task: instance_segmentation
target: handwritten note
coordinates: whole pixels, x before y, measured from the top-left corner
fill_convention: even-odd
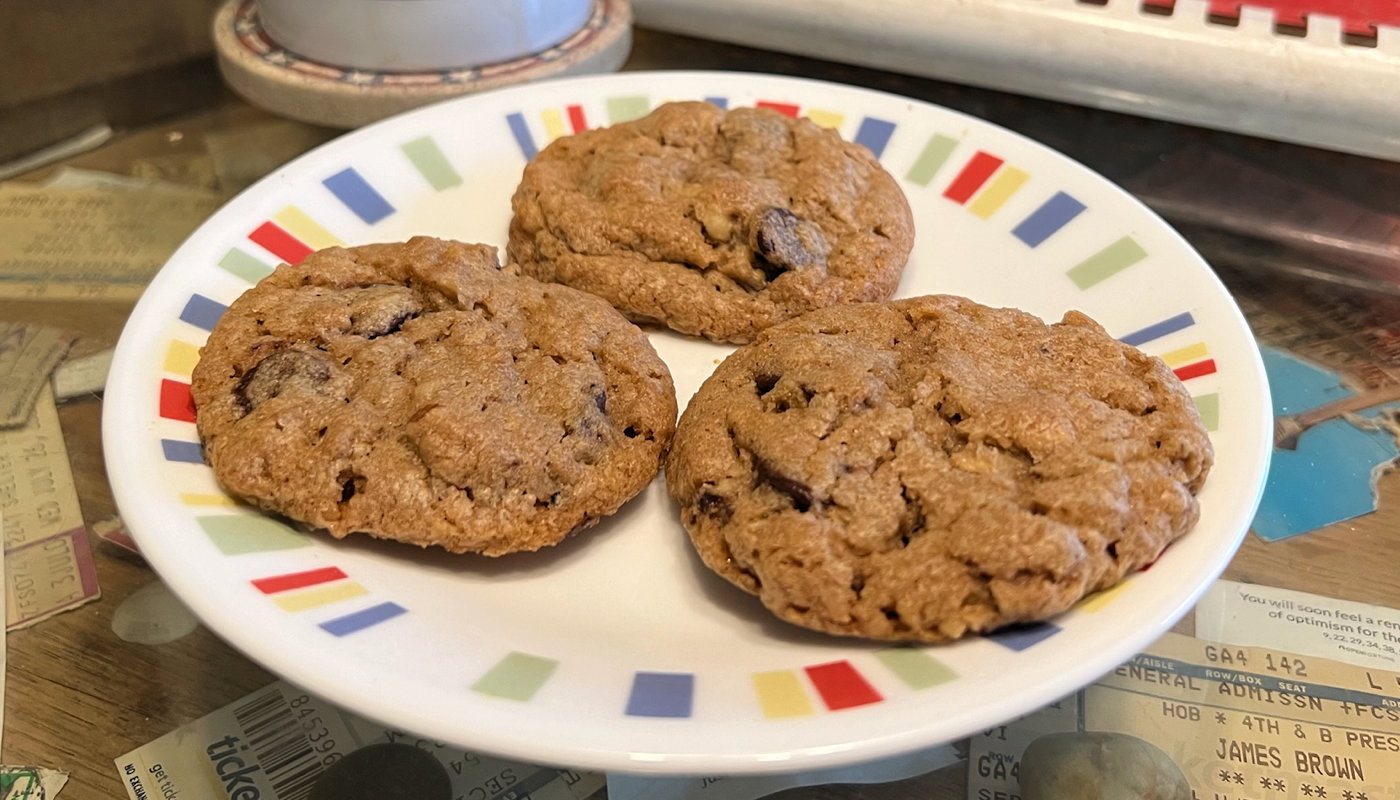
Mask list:
[[[22,628],[97,598],[100,592],[51,389],[46,383],[35,405],[31,419],[24,427],[0,431],[0,511],[3,515],[6,587],[6,629]]]
[[[1169,633],[1142,653],[1087,688],[1046,709],[974,736],[970,749],[968,799],[1020,800],[1020,757],[1029,742],[1049,732],[1110,731],[1136,736],[1159,747],[1182,769],[1196,797],[1241,800],[1312,797],[1334,800],[1396,800],[1400,791],[1400,673],[1264,648],[1222,644]]]
[[[0,184],[0,298],[55,298],[69,300],[134,300],[178,245],[219,206],[219,197],[209,194],[106,188],[63,189],[11,182]]]

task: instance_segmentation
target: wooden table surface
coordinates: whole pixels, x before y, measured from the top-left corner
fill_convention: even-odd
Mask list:
[[[3,762],[44,765],[70,771],[71,781],[61,797],[74,799],[126,797],[112,759],[270,682],[274,678],[203,628],[166,645],[149,646],[124,642],[112,632],[113,613],[125,598],[158,578],[139,558],[92,538],[102,599],[8,636]],[[1270,158],[1302,154],[1319,164],[1318,179],[1364,194],[1379,170],[1394,188],[1400,181],[1394,166],[1128,118],[930,81],[639,30],[627,69],[680,68],[727,69],[795,74],[875,87],[962,109],[1023,131],[1064,150],[1117,180],[1134,164],[1149,161],[1182,141]],[[1383,605],[1400,604],[1400,474],[1381,478],[1379,512],[1275,544],[1250,535],[1225,575],[1230,578]],[[177,153],[199,141],[204,132],[231,130],[271,118],[231,97],[220,97],[194,115],[127,132],[103,148],[69,160],[74,165],[126,174],[134,160]],[[1310,294],[1360,310],[1358,318],[1389,325],[1399,318],[1391,301],[1272,273],[1266,264],[1247,264],[1220,273],[1249,312],[1257,331],[1269,328],[1269,315],[1290,314],[1290,304]],[[100,444],[101,399],[93,397],[64,403],[60,415],[85,519],[90,524],[114,515]],[[79,331],[85,352],[114,344],[130,304],[0,301],[0,320],[34,320]],[[965,783],[961,766],[875,788],[833,786],[791,790],[775,796],[787,798],[906,798],[961,797]],[[1132,138],[1132,146],[1103,146],[1113,134]],[[1396,364],[1387,364],[1383,374],[1400,383]]]

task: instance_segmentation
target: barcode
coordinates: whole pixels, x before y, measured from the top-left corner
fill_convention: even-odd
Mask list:
[[[320,755],[315,751],[292,709],[278,687],[274,687],[234,709],[234,715],[244,734],[245,738],[268,780],[277,800],[306,800],[313,786],[324,770]]]

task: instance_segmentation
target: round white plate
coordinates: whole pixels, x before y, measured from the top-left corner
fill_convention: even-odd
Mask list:
[[[722,73],[636,73],[546,83],[462,98],[381,122],[338,139],[282,168],[221,209],[175,253],[134,310],[117,350],[106,395],[104,429],[109,474],[122,515],[152,566],[211,628],[267,668],[331,701],[397,727],[462,747],[525,760],[596,769],[690,774],[775,772],[847,764],[952,740],[1058,699],[1128,659],[1177,620],[1230,560],[1252,517],[1268,466],[1270,409],[1260,357],[1241,314],[1203,260],[1161,220],[1120,189],[1056,152],[985,122],[910,99],[808,80]],[[360,537],[341,542],[300,532],[227,499],[203,463],[188,398],[188,378],[199,348],[222,309],[276,264],[322,246],[400,240],[418,233],[505,245],[512,192],[528,157],[555,136],[640,115],[662,101],[702,97],[732,107],[758,103],[808,117],[870,147],[906,190],[916,219],[916,246],[897,295],[950,292],[1056,319],[1073,307],[1178,369],[1212,432],[1218,461],[1201,498],[1201,522],[1148,570],[1047,624],[937,647],[893,647],[814,634],[775,621],[751,598],[706,571],[692,551],[660,480],[603,525],[547,552],[494,559],[429,552]],[[730,348],[657,331],[651,338],[674,374],[681,407]]]

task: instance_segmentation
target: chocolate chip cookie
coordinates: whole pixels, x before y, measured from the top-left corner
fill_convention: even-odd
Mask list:
[[[727,112],[704,102],[664,104],[644,118],[555,140],[527,166],[514,198],[508,253],[527,274],[599,294],[637,323],[660,323],[680,332],[725,342],[746,342],[768,326],[812,310],[843,303],[885,300],[894,292],[913,243],[913,221],[901,188],[864,146],[843,141],[837,132],[763,108],[740,108]]]
[[[771,328],[727,358],[704,384],[683,413],[666,467],[667,484],[698,553],[712,570],[757,596],[781,619],[833,634],[937,643],[1011,623],[1044,620],[1149,563],[1199,518],[1197,497],[1213,459],[1212,447],[1189,395],[1165,364],[1109,337],[1096,322],[1075,311],[1053,325],[1015,309],[993,309],[950,295],[824,309]]]
[[[498,265],[494,248],[419,237],[405,243],[326,249],[278,270],[236,300],[213,329],[193,375],[192,392],[207,460],[228,492],[340,538],[354,533],[493,556],[551,545],[611,514],[653,480],[674,429],[676,402],[670,374],[642,332],[602,300],[564,286],[542,283]]]

